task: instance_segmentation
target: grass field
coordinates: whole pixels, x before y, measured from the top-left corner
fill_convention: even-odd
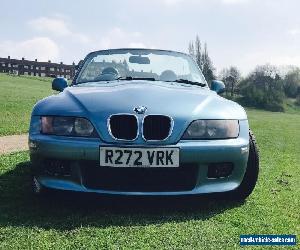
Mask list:
[[[261,154],[261,169],[258,184],[254,192],[245,203],[228,202],[207,197],[197,198],[139,198],[111,197],[58,193],[47,200],[39,200],[30,193],[30,164],[27,152],[0,156],[0,249],[97,249],[101,248],[118,249],[231,249],[239,249],[239,234],[297,234],[299,241],[300,231],[300,217],[299,213],[300,201],[300,111],[291,106],[287,113],[274,113],[249,109],[248,114],[251,126],[257,138]],[[23,133],[27,131],[32,107],[37,100],[52,93],[50,79],[27,77],[14,77],[0,74],[0,135]]]
[[[4,74],[0,74],[0,136],[7,135],[16,134],[20,134],[28,131],[30,115],[32,110],[33,105],[39,100],[46,96],[51,95],[53,92],[51,88],[51,78],[26,77],[10,76]]]
[[[250,124],[256,135],[261,153],[261,169],[258,184],[254,192],[245,203],[237,203],[207,198],[135,198],[70,195],[59,193],[47,200],[41,201],[31,195],[29,179],[29,160],[26,152],[0,156],[0,249],[97,249],[101,248],[122,249],[239,249],[239,234],[297,234],[298,240],[300,235],[300,217],[299,213],[300,201],[300,135],[299,131],[300,115],[249,110]]]

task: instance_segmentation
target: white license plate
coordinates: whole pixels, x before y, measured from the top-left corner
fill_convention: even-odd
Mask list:
[[[109,147],[100,147],[100,166],[119,167],[179,167],[179,148],[131,148]]]

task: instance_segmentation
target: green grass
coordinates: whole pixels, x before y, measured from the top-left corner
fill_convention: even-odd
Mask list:
[[[51,89],[51,78],[27,77],[9,76],[5,74],[0,74],[0,136],[7,135],[16,134],[20,134],[28,131],[29,125],[30,115],[33,107],[36,102],[44,97],[52,94],[53,92]]]
[[[39,200],[31,195],[30,188],[29,158],[26,152],[0,156],[0,249],[108,249],[212,249],[239,249],[239,234],[297,234],[298,242],[300,234],[300,217],[299,213],[300,201],[300,135],[299,131],[300,115],[296,114],[275,113],[253,110],[248,110],[250,123],[259,144],[261,156],[261,169],[258,184],[254,192],[244,204],[206,198],[197,199],[193,198],[138,198],[68,195],[59,193],[47,200]],[[245,249],[269,249],[256,247],[245,247]]]
[[[297,113],[299,114],[300,112],[300,106],[296,104],[296,99],[294,98],[287,98],[285,101],[285,112],[292,114]]]

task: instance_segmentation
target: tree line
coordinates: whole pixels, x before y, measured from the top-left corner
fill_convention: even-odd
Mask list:
[[[219,79],[223,81],[226,87],[224,97],[235,100],[245,106],[249,106],[266,109],[272,111],[284,111],[285,107],[285,102],[287,98],[292,98],[295,104],[300,106],[300,68],[291,65],[287,70],[282,70],[281,68],[268,64],[256,66],[246,77],[242,77],[240,71],[237,67],[233,66],[228,67],[221,70],[218,76],[215,74],[216,70],[208,53],[207,44],[203,46],[198,36],[197,35],[195,40],[189,42],[188,48],[189,54],[193,57],[200,68],[209,84],[210,84],[213,79]]]

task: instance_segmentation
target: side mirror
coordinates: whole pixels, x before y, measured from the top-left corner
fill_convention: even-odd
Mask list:
[[[221,81],[216,80],[212,80],[211,85],[211,90],[217,92],[215,93],[220,94],[224,92],[225,90],[225,84]]]
[[[59,77],[55,78],[52,82],[52,89],[55,90],[62,92],[67,86],[68,88],[68,84],[66,79],[62,77]]]

